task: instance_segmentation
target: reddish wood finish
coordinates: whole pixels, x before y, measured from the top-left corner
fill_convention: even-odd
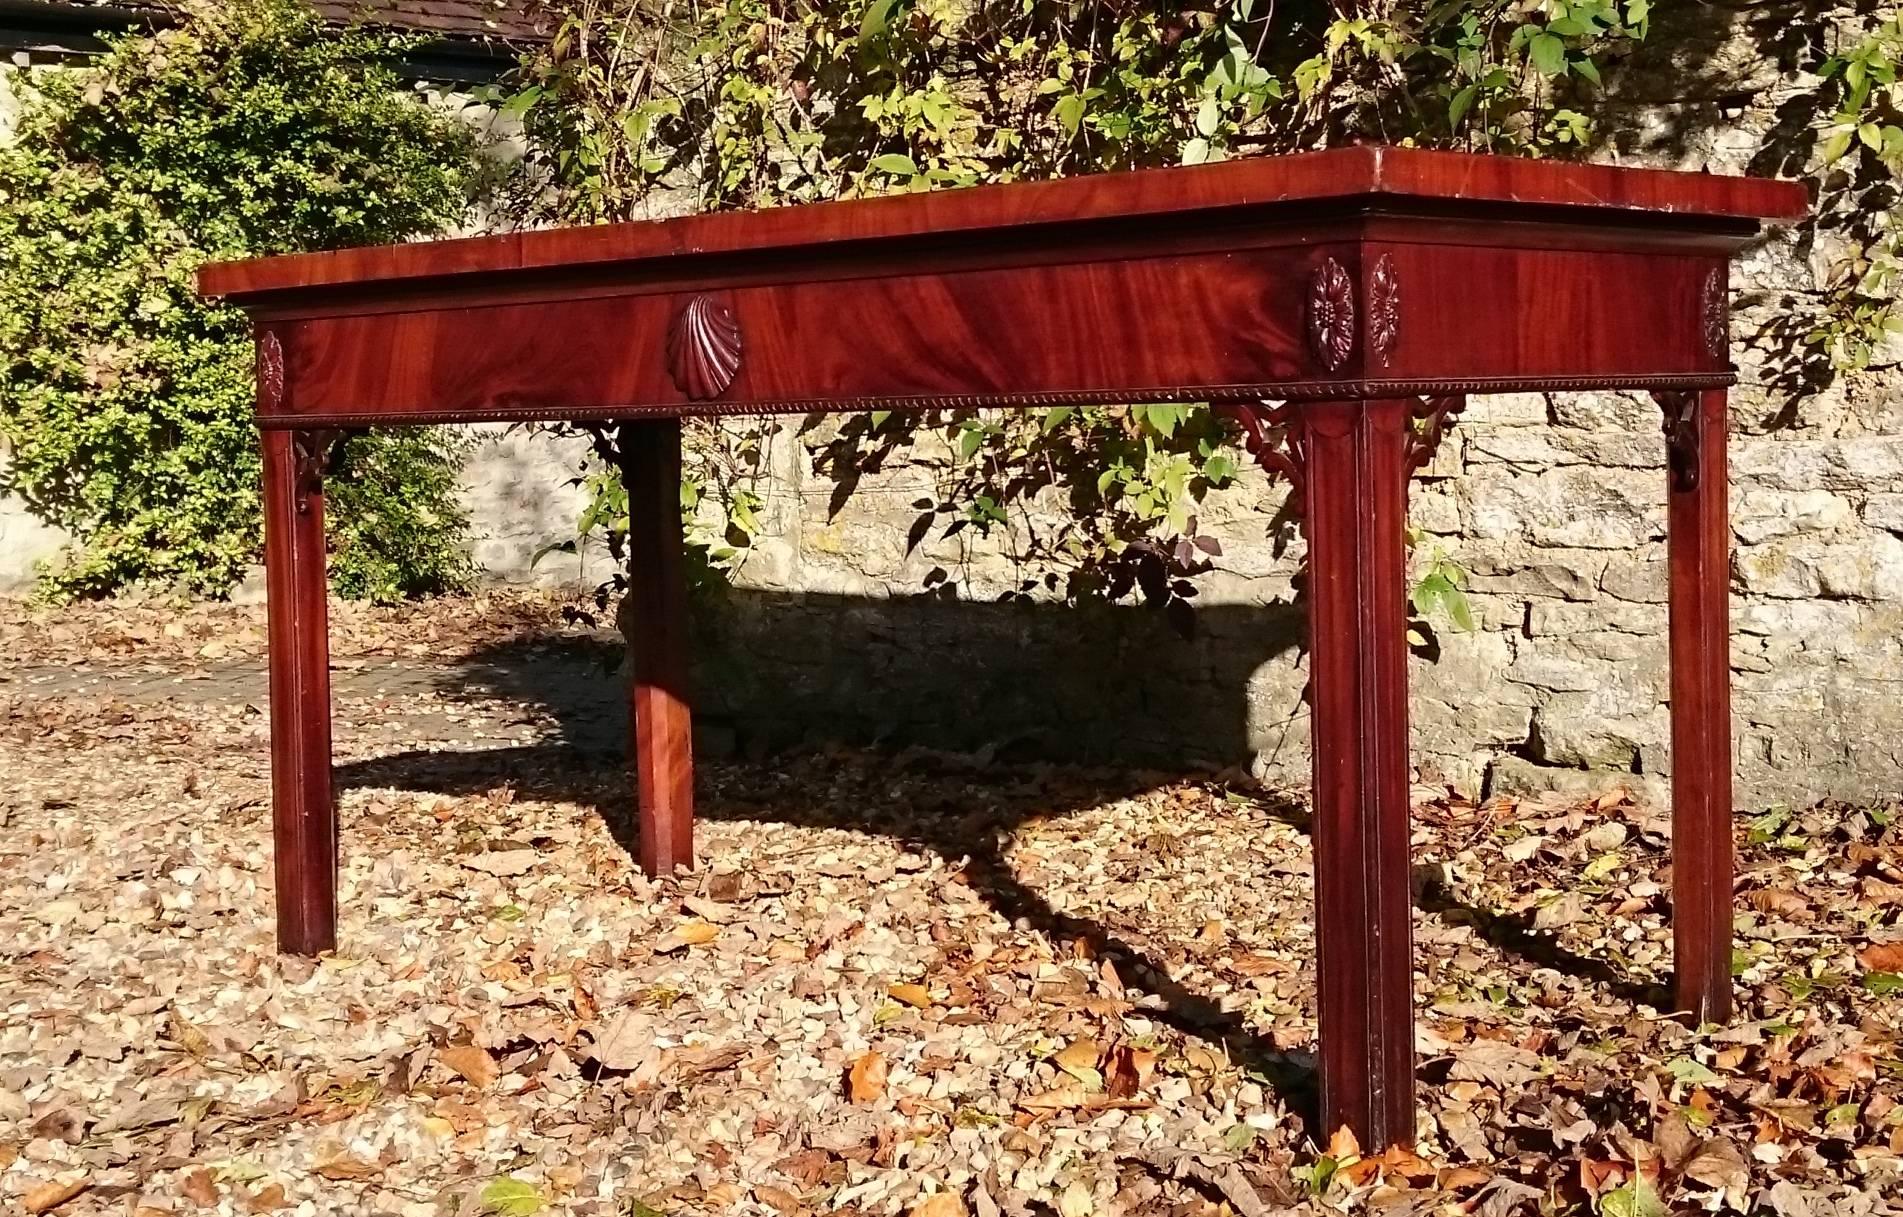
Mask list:
[[[278,938],[281,951],[309,955],[335,948],[337,826],[332,792],[326,560],[321,472],[330,437],[300,432],[268,431],[263,434],[263,499],[267,576],[271,761]],[[268,384],[269,361],[260,361]]]
[[[1727,399],[1723,390],[1661,396],[1672,463],[1667,475],[1669,548],[1673,787],[1673,914],[1677,1007],[1695,1023],[1727,1021],[1731,1014],[1734,846],[1732,801],[1733,747],[1730,718],[1730,530],[1728,518]]]
[[[207,266],[199,281],[208,294],[238,298],[305,288],[475,276],[500,271],[611,265],[831,246],[911,237],[956,235],[963,243],[1002,230],[1057,227],[1066,239],[1082,225],[1135,218],[1166,221],[1153,229],[1162,234],[1197,221],[1196,213],[1280,210],[1326,216],[1344,199],[1396,208],[1410,201],[1455,202],[1472,214],[1488,209],[1565,209],[1618,222],[1636,215],[1668,222],[1680,216],[1701,219],[1794,219],[1806,214],[1809,199],[1803,185],[1787,182],[1368,146],[1288,156],[1240,160],[1164,171],[1152,170],[884,197],[741,214],[723,214],[310,254]]]
[[[201,289],[240,303],[260,325],[258,424],[265,429],[280,940],[285,950],[318,951],[334,942],[334,820],[330,810],[321,513],[313,427],[563,418],[622,422],[632,527],[634,728],[642,866],[657,874],[692,861],[692,776],[679,513],[679,416],[743,412],[1136,401],[1215,401],[1240,419],[1258,458],[1296,483],[1309,537],[1322,1081],[1326,1121],[1350,1125],[1367,1147],[1413,1135],[1404,521],[1406,481],[1468,392],[1616,387],[1653,389],[1669,407],[1678,997],[1701,1020],[1728,1012],[1730,821],[1724,430],[1727,260],[1768,220],[1801,216],[1806,194],[1794,184],[1376,148],[728,215],[310,255],[204,268]]]
[[[629,597],[634,628],[628,640],[632,670],[630,738],[638,807],[639,861],[647,875],[664,875],[693,865],[693,773],[689,687],[689,645],[681,509],[681,427],[679,419],[652,419],[621,425],[622,473],[629,501]]]
[[[1308,543],[1308,590],[1315,872],[1323,1133],[1347,1124],[1368,1145],[1411,1144],[1415,1126],[1409,838],[1410,794],[1407,688],[1405,522],[1415,405],[1411,398],[1352,402],[1312,402],[1294,408],[1305,491],[1303,512]]]

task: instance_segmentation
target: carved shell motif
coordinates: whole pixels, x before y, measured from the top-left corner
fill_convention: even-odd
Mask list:
[[[715,398],[728,388],[738,371],[742,354],[741,334],[737,321],[729,309],[709,296],[699,295],[690,300],[676,318],[668,340],[669,371],[677,387],[693,401]]]
[[[1368,339],[1370,351],[1379,366],[1386,367],[1398,342],[1400,325],[1400,301],[1398,277],[1391,254],[1382,254],[1376,262],[1369,280],[1368,321]]]
[[[1701,302],[1701,318],[1703,334],[1708,351],[1714,359],[1724,359],[1729,346],[1729,333],[1727,283],[1723,271],[1715,269],[1709,272],[1704,284]]]
[[[1331,257],[1317,269],[1311,281],[1308,305],[1308,333],[1314,351],[1328,371],[1337,371],[1345,364],[1353,350],[1357,320],[1353,280],[1339,262]]]
[[[275,330],[266,330],[260,336],[257,344],[256,369],[258,410],[267,413],[275,411],[282,405],[285,387],[284,356],[280,339]]]

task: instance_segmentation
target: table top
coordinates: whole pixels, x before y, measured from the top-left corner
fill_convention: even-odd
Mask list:
[[[453,287],[458,283],[533,272],[627,268],[660,259],[834,251],[950,236],[976,241],[1008,231],[1019,238],[1056,226],[1073,231],[1132,225],[1181,231],[1218,214],[1229,219],[1254,212],[1278,222],[1369,213],[1655,225],[1683,231],[1739,231],[1767,221],[1795,220],[1808,213],[1808,190],[1796,182],[1375,146],[1354,146],[1311,153],[919,193],[641,222],[552,229],[208,264],[198,274],[201,292],[243,304],[289,294],[303,296],[407,286]]]

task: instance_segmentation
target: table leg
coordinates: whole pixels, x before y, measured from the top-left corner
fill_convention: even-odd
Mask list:
[[[631,745],[637,793],[640,865],[648,875],[671,874],[678,866],[693,866],[693,768],[688,680],[690,656],[680,499],[681,465],[681,420],[670,418],[623,422],[620,428],[622,474],[629,504],[629,645],[632,672]]]
[[[1661,394],[1669,456],[1668,508],[1673,794],[1673,911],[1677,1007],[1698,1023],[1726,1021],[1730,1017],[1733,908],[1732,762],[1729,625],[1730,541],[1726,444],[1727,400],[1724,389],[1696,393]]]
[[[1303,510],[1308,543],[1310,682],[1323,1135],[1345,1124],[1368,1149],[1413,1142],[1415,1122],[1409,832],[1410,800],[1406,629],[1405,504],[1415,449],[1413,399],[1305,403],[1294,408],[1293,443],[1304,484]]]
[[[278,945],[282,952],[307,955],[334,949],[336,942],[337,825],[332,790],[325,549],[322,470],[334,433],[274,430],[263,432],[263,503],[267,581],[271,758]]]

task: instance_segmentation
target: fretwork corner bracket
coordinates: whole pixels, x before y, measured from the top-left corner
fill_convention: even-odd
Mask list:
[[[1243,447],[1265,472],[1281,475],[1291,487],[1291,509],[1300,516],[1306,482],[1308,447],[1301,417],[1302,405],[1295,403],[1276,405],[1241,405],[1217,406],[1219,412],[1237,422],[1242,431]],[[1408,478],[1431,462],[1455,420],[1466,409],[1467,399],[1463,394],[1418,398],[1411,407],[1411,423],[1406,442],[1404,475]]]
[[[342,450],[343,442],[351,432],[342,429],[326,428],[293,431],[292,446],[295,460],[294,499],[296,512],[300,515],[308,515],[313,497],[321,494],[325,475],[333,469]]]
[[[1407,449],[1406,475],[1411,479],[1414,472],[1424,468],[1432,462],[1455,419],[1465,411],[1468,400],[1463,394],[1422,398],[1416,401],[1412,410],[1414,425],[1409,434]]]
[[[1702,429],[1699,417],[1699,395],[1695,392],[1655,391],[1652,395],[1663,411],[1662,430],[1666,441],[1672,488],[1680,493],[1698,489]]]

